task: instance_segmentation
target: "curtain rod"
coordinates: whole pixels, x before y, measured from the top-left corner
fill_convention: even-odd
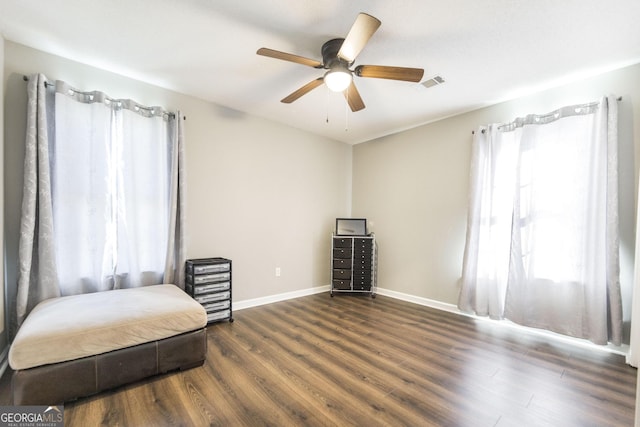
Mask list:
[[[51,83],[47,81],[44,82],[45,87],[54,87],[56,83]],[[23,75],[23,80],[26,82],[30,81],[29,80],[29,76],[25,75]],[[170,116],[175,118],[175,113],[171,112],[164,112]],[[74,89],[73,90],[79,93],[85,93]],[[151,109],[151,107],[140,107],[142,108]],[[187,121],[186,120],[186,116],[183,116],[183,120]]]
[[[622,102],[623,98],[624,97],[620,96],[616,98],[616,101],[620,102],[621,100]],[[596,103],[593,103],[589,104],[583,104],[583,106],[592,106],[598,104]],[[480,132],[483,134],[487,131],[484,129]],[[472,135],[475,135],[475,130],[472,130]],[[500,127],[505,126],[507,125],[503,125]]]

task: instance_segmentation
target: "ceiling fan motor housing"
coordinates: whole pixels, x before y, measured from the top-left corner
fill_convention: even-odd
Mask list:
[[[323,44],[321,51],[322,56],[323,60],[323,67],[326,69],[330,69],[337,65],[341,65],[347,69],[352,64],[338,57],[338,53],[345,39],[343,38],[336,38],[328,41]]]

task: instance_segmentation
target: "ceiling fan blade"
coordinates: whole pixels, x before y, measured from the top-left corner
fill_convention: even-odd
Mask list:
[[[411,68],[390,66],[360,65],[354,71],[355,74],[360,77],[376,78],[407,81],[412,82],[419,82],[422,78],[425,70],[418,68]]]
[[[259,55],[278,59],[292,62],[316,68],[322,68],[322,63],[318,61],[304,57],[271,49],[267,48],[260,48],[256,53]]]
[[[365,108],[364,103],[355,85],[352,80],[350,85],[347,89],[343,91],[343,93],[353,113],[361,110]]]
[[[351,64],[362,50],[371,37],[382,23],[378,19],[370,15],[364,13],[360,13],[357,18],[346,37],[337,55],[340,58]]]
[[[302,96],[306,94],[317,87],[323,84],[323,77],[314,80],[308,83],[300,88],[281,100],[282,103],[291,103],[293,102]]]

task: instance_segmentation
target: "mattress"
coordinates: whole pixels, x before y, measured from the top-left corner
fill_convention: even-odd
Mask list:
[[[201,328],[207,325],[206,312],[203,307],[175,285],[166,284],[62,297],[42,301],[30,312],[20,328],[9,351],[9,365],[15,370],[79,359],[170,337]]]

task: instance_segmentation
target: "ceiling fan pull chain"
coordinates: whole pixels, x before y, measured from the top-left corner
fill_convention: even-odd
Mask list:
[[[329,91],[326,91],[327,94],[326,99],[326,122],[328,125],[329,121]]]

